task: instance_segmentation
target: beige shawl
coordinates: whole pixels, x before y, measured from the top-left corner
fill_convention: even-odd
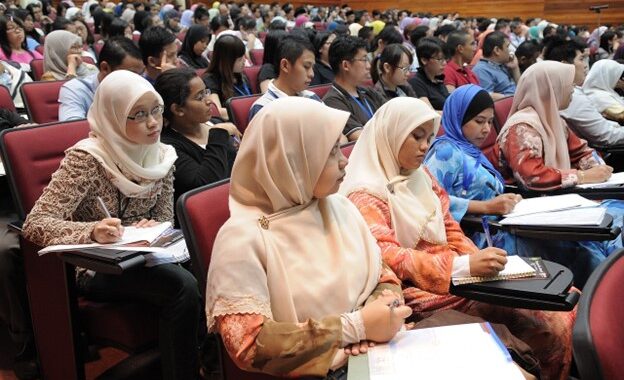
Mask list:
[[[146,198],[153,194],[155,182],[165,177],[171,169],[177,157],[174,148],[159,142],[149,145],[139,145],[127,139],[126,134],[126,125],[129,113],[139,98],[148,93],[162,104],[162,98],[145,79],[134,73],[124,70],[117,70],[108,75],[99,85],[94,96],[93,102],[87,116],[91,131],[88,139],[82,140],[70,149],[77,149],[85,151],[95,157],[110,175],[112,183],[125,195],[129,197]]]
[[[624,71],[624,65],[610,59],[604,59],[596,62],[592,67],[583,85],[583,91],[591,100],[599,112],[603,112],[607,109],[613,106],[624,106],[624,99],[614,90]]]
[[[47,35],[45,39],[44,50],[44,73],[51,72],[56,80],[61,80],[66,78],[67,70],[68,66],[67,61],[67,56],[69,51],[73,45],[77,44],[82,47],[82,41],[81,37],[65,30],[56,30]],[[83,63],[76,68],[76,76],[80,78],[93,73],[97,71],[94,66]]]
[[[427,121],[434,120],[434,136],[440,126],[440,116],[429,106],[419,99],[408,97],[399,97],[391,100],[382,106],[366,124],[351,154],[344,181],[339,191],[345,195],[361,190],[368,192],[388,202],[396,238],[403,247],[414,248],[421,239],[436,244],[446,243],[446,235],[443,215],[439,199],[432,189],[432,180],[422,167],[405,173],[400,167],[398,159],[399,150],[409,135]]]
[[[359,211],[343,196],[335,194],[323,199],[313,199],[313,189],[348,118],[348,113],[330,108],[314,100],[296,97],[279,98],[263,108],[253,120],[243,140],[232,172],[230,194],[230,218],[218,233],[208,274],[206,312],[209,329],[214,332],[215,319],[219,316],[244,313],[259,314],[279,322],[295,323],[351,311],[362,305],[378,284],[381,267],[380,251]]]
[[[524,72],[519,81],[510,112],[510,116],[501,130],[497,142],[502,146],[510,127],[521,123],[528,124],[536,130],[542,139],[545,165],[562,169],[570,169],[570,161],[567,143],[566,125],[559,113],[561,105],[569,104],[569,100],[574,87],[573,83],[575,72],[574,66],[553,61],[542,61],[531,66]]]

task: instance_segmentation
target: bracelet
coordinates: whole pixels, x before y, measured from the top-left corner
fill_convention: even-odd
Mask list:
[[[583,170],[579,170],[578,173],[579,180],[579,184],[585,183],[584,182],[585,174]]]

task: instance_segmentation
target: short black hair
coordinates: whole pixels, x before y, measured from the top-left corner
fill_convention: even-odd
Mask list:
[[[397,43],[403,43],[403,38],[401,34],[395,27],[391,26],[385,26],[382,30],[377,37],[377,41],[383,40],[386,46],[390,44]]]
[[[573,64],[577,51],[583,52],[587,48],[587,44],[579,38],[567,41],[559,37],[555,37],[547,44],[544,50],[544,60],[550,60],[560,62],[565,62],[571,64]]]
[[[483,57],[490,57],[493,53],[495,47],[503,48],[505,41],[508,37],[504,33],[499,31],[495,31],[487,35],[484,40],[483,45]]]
[[[184,106],[190,94],[190,81],[198,76],[195,70],[188,68],[175,68],[164,72],[159,75],[154,84],[154,88],[162,97],[164,105],[164,110],[163,115],[166,120],[171,121],[173,114],[171,110],[171,105],[176,104],[180,106]]]
[[[338,75],[342,62],[346,60],[352,60],[360,50],[366,50],[366,42],[358,37],[350,36],[338,36],[332,43],[329,50],[329,62],[333,72]]]
[[[280,42],[278,46],[278,51],[274,63],[278,78],[280,74],[279,65],[282,59],[286,59],[290,63],[294,65],[297,60],[301,57],[305,50],[307,50],[314,54],[314,48],[311,42],[304,37],[297,35],[292,35],[292,34],[284,37]]]
[[[120,18],[115,18],[111,23],[109,26],[108,31],[108,37],[124,36],[125,34],[125,30],[128,26],[130,24],[124,20]]]
[[[447,39],[445,46],[446,53],[447,59],[455,55],[458,46],[465,44],[469,36],[468,32],[461,30],[456,30],[448,34]]]
[[[304,7],[300,7],[295,10],[294,15],[295,18],[302,14],[307,14],[307,12],[305,8]]]
[[[210,22],[210,29],[214,32],[220,28],[221,27],[229,28],[229,20],[227,16],[223,15],[216,15]]]
[[[530,58],[536,55],[540,50],[540,45],[532,40],[528,40],[523,42],[516,48],[515,53],[516,57],[520,58],[521,57],[526,57]]]
[[[509,25],[509,21],[506,19],[499,19],[495,25],[495,31],[499,31],[502,29],[503,29]]]
[[[413,30],[412,31],[409,36],[410,41],[414,47],[417,46],[419,41],[426,36],[429,30],[429,27],[424,25],[419,25]]]
[[[358,37],[364,40],[368,40],[368,39],[373,33],[373,28],[369,26],[363,26],[358,32]]]
[[[99,54],[98,67],[100,67],[101,63],[105,61],[110,65],[113,70],[120,65],[126,56],[130,56],[139,60],[143,59],[142,58],[141,52],[132,40],[122,36],[110,37],[107,41],[106,41]]]
[[[434,36],[437,37],[443,36],[447,36],[451,33],[457,30],[455,26],[451,24],[447,24],[439,27],[437,29],[434,33]]]
[[[153,26],[146,29],[141,35],[139,41],[139,46],[144,64],[147,65],[149,57],[159,57],[166,45],[173,43],[176,39],[172,32],[160,26]]]
[[[420,40],[416,49],[416,54],[418,58],[420,66],[424,65],[422,59],[432,59],[436,55],[444,52],[444,43],[439,38],[435,37],[425,37]]]
[[[354,21],[355,23],[359,23],[364,15],[364,11],[359,10],[354,12]]]
[[[239,30],[243,29],[244,30],[251,30],[255,29],[256,25],[255,19],[249,16],[244,16],[246,17],[239,17],[236,21],[237,26]]]
[[[196,8],[193,14],[193,19],[197,21],[201,20],[204,17],[210,17],[208,10],[205,8],[200,6]]]
[[[73,25],[73,22],[64,17],[57,17],[53,23],[52,24],[52,31],[61,30],[65,30],[68,25]]]

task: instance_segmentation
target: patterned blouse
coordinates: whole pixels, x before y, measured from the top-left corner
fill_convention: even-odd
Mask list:
[[[505,137],[494,148],[494,157],[488,157],[494,164],[509,184],[515,182],[528,189],[545,191],[571,187],[578,184],[577,170],[586,170],[603,163],[602,159],[598,156],[594,150],[588,147],[587,143],[576,136],[573,132],[566,129],[568,147],[572,169],[561,169],[545,165],[543,154],[543,142],[537,131],[528,124],[521,123],[510,127]]]
[[[432,178],[432,190],[439,197],[444,215],[444,221],[448,243],[444,245],[436,245],[422,240],[413,248],[401,247],[393,228],[389,206],[387,202],[365,191],[355,191],[347,197],[353,202],[363,215],[370,229],[382,250],[383,259],[404,283],[409,281],[412,285],[403,290],[406,303],[414,309],[417,303],[424,309],[435,309],[438,298],[422,299],[420,290],[430,293],[441,295],[445,295],[449,292],[453,261],[456,256],[474,253],[479,250],[470,239],[466,237],[458,224],[449,211],[449,196],[432,175],[427,171],[428,175]]]

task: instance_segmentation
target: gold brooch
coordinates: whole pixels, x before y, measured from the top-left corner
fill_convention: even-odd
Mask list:
[[[269,219],[264,216],[263,216],[257,220],[259,221],[261,228],[268,230],[269,226]]]

